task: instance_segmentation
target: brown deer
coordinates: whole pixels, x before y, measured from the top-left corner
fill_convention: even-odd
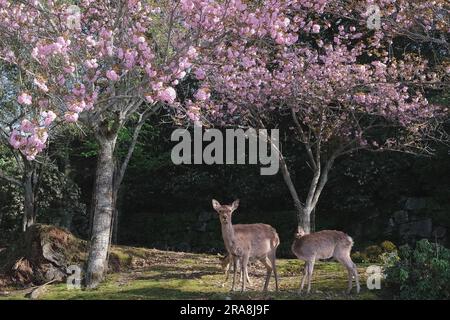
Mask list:
[[[300,294],[303,289],[306,277],[308,281],[307,293],[309,293],[311,288],[311,280],[314,268],[314,264],[317,259],[327,259],[332,257],[345,266],[348,272],[348,288],[347,293],[350,293],[352,288],[352,277],[355,277],[357,294],[360,290],[360,287],[358,274],[356,266],[351,259],[350,254],[353,243],[352,238],[343,232],[334,230],[325,230],[309,234],[306,234],[300,226],[295,235],[295,239],[292,245],[291,249],[298,259],[305,261],[305,265],[299,291]]]
[[[221,205],[218,201],[213,199],[212,202],[213,207],[218,213],[221,224],[221,228],[225,246],[232,259],[234,271],[232,286],[231,290],[235,291],[235,286],[237,274],[237,265],[239,262],[241,269],[241,274],[246,276],[249,259],[254,258],[260,261],[265,265],[267,272],[263,291],[267,291],[272,270],[274,273],[276,289],[278,292],[278,278],[276,268],[276,251],[280,241],[277,233],[275,229],[269,225],[260,223],[256,224],[242,224],[232,225],[232,214],[237,208],[239,204],[239,200],[235,200],[231,205]],[[241,290],[245,292],[246,286],[246,277],[244,276]]]

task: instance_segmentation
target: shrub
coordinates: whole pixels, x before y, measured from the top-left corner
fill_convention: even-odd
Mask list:
[[[395,298],[400,299],[450,299],[450,250],[438,244],[431,243],[425,239],[417,242],[414,249],[407,245],[399,248],[399,259],[390,266],[385,267],[386,284]]]
[[[397,248],[394,243],[391,242],[386,240],[381,243],[380,246],[384,253],[385,252],[392,252],[397,251]]]
[[[381,247],[377,245],[371,245],[373,246],[368,246],[365,250],[365,252],[367,256],[368,262],[379,262],[380,260],[379,258],[383,251]]]
[[[363,252],[355,251],[357,252],[352,253],[351,256],[352,261],[356,263],[363,263],[368,262],[368,260],[367,255]]]

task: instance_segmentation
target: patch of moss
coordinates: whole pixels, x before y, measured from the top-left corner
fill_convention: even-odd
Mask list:
[[[365,265],[359,265],[362,291],[359,295],[346,295],[347,273],[344,267],[335,262],[317,262],[314,271],[311,294],[297,295],[301,276],[300,271],[303,265],[299,260],[289,259],[277,259],[280,292],[275,292],[274,277],[270,279],[269,293],[262,293],[265,276],[265,269],[259,262],[251,264],[249,274],[253,285],[248,287],[248,291],[243,293],[237,292],[230,292],[231,280],[223,287],[224,275],[220,268],[220,264],[216,255],[200,255],[185,253],[166,252],[149,249],[140,252],[147,256],[151,251],[156,262],[151,266],[142,270],[129,270],[108,275],[105,281],[96,290],[68,290],[65,284],[50,285],[41,299],[129,299],[133,300],[154,299],[285,299],[310,299],[314,300],[329,299],[378,299],[380,296],[378,291],[372,291],[365,289]],[[12,294],[8,299],[20,299],[24,296]],[[235,288],[240,289],[239,284]]]

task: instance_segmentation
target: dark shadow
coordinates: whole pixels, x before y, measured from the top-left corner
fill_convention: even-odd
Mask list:
[[[224,299],[224,293],[216,292],[209,292],[205,293],[201,292],[184,291],[179,289],[173,288],[154,287],[145,288],[125,290],[118,291],[118,292],[102,294],[101,299],[112,300],[116,299],[117,300],[129,299],[136,300],[146,299],[157,300],[184,299],[194,300],[199,299]],[[73,296],[72,300],[79,300],[92,299],[88,294]]]
[[[198,279],[206,275],[217,275],[217,273],[215,272],[200,271],[188,272],[180,272],[180,270],[177,271],[179,272],[164,271],[163,270],[161,274],[154,275],[142,276],[134,278],[133,280],[154,280],[175,279],[184,279],[182,280]],[[160,271],[159,269],[156,271]]]

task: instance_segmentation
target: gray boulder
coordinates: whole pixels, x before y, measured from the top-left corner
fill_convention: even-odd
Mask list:
[[[419,220],[413,221],[406,223],[400,225],[399,232],[401,236],[408,237],[413,237],[428,238],[431,236],[432,230],[432,220],[429,218],[425,219]]]
[[[408,222],[409,219],[408,212],[404,210],[399,210],[401,211],[397,211],[393,214],[394,218],[394,222],[397,224],[400,224]]]

